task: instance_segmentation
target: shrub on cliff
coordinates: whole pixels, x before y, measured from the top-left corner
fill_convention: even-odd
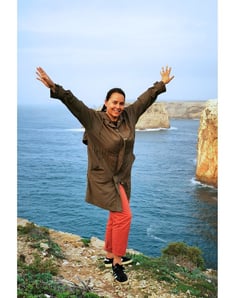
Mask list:
[[[198,247],[194,246],[189,246],[186,244],[182,242],[173,242],[175,243],[170,243],[167,248],[163,249],[162,252],[163,256],[166,256],[170,258],[175,262],[173,263],[179,264],[184,267],[188,268],[190,270],[197,268],[204,269],[205,265],[204,259],[203,259],[201,250]]]
[[[181,292],[190,294],[195,297],[216,297],[217,289],[217,283],[216,274],[208,275],[204,270],[204,261],[201,255],[202,253],[199,248],[190,246],[182,242],[175,242],[169,244],[164,250],[163,248],[161,257],[153,258],[148,257],[142,254],[131,255],[134,261],[132,269],[140,271],[140,276],[145,276],[141,274],[144,270],[146,278],[151,278],[158,281],[169,283],[171,288],[172,293],[177,294]]]

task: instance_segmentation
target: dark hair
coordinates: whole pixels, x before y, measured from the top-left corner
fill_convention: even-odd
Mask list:
[[[112,94],[114,93],[118,93],[124,96],[125,99],[126,97],[125,92],[120,88],[115,87],[115,88],[110,89],[107,93],[105,100],[108,101]],[[104,104],[101,110],[101,111],[105,112],[106,111],[106,107],[105,104]]]

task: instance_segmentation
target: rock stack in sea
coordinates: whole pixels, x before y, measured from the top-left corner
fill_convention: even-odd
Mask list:
[[[198,134],[197,154],[196,177],[197,180],[206,184],[216,187],[218,186],[218,117],[217,100],[208,100],[206,106],[206,107],[203,111],[200,118],[200,124]]]
[[[200,119],[200,116],[206,104],[206,101],[187,101],[165,102],[158,102],[153,103],[151,107],[140,117],[138,122],[135,128],[142,130],[147,129],[166,128],[170,128],[170,119]]]
[[[138,122],[136,126],[136,129],[141,129],[139,130],[146,129],[165,128],[170,128],[169,117],[166,109],[164,103],[157,102],[159,103],[155,103],[140,117]]]

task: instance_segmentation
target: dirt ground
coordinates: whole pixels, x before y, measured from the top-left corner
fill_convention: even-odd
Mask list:
[[[171,298],[178,298],[191,297],[189,293],[177,295],[171,294],[171,285],[165,282],[160,282],[150,279],[146,279],[146,272],[134,270],[134,266],[139,266],[139,264],[131,264],[126,266],[126,272],[128,276],[128,281],[125,283],[121,283],[114,281],[111,268],[105,268],[103,264],[105,253],[103,249],[103,241],[99,240],[98,238],[92,237],[88,247],[83,244],[80,236],[53,230],[49,230],[51,239],[60,246],[65,257],[64,259],[59,261],[60,270],[58,277],[66,283],[74,283],[80,286],[85,286],[91,289],[89,290],[95,293],[101,297],[116,298],[122,297],[131,298],[144,298],[148,297]],[[26,241],[24,237],[18,237],[17,248],[18,256],[23,255],[26,257],[26,262],[32,262],[34,250]],[[18,218],[18,224],[23,226],[29,221]],[[47,254],[47,247],[41,252]],[[132,250],[128,250],[129,253],[137,253]]]

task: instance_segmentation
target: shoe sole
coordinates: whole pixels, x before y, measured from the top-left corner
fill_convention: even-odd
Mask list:
[[[122,282],[117,280],[117,279],[114,278],[114,281],[117,283],[122,284],[126,284],[130,281],[127,279],[127,280]]]
[[[127,265],[132,263],[133,261],[134,260],[130,260],[120,263],[123,265]],[[106,268],[111,268],[112,267],[112,263],[108,264],[104,264]]]

